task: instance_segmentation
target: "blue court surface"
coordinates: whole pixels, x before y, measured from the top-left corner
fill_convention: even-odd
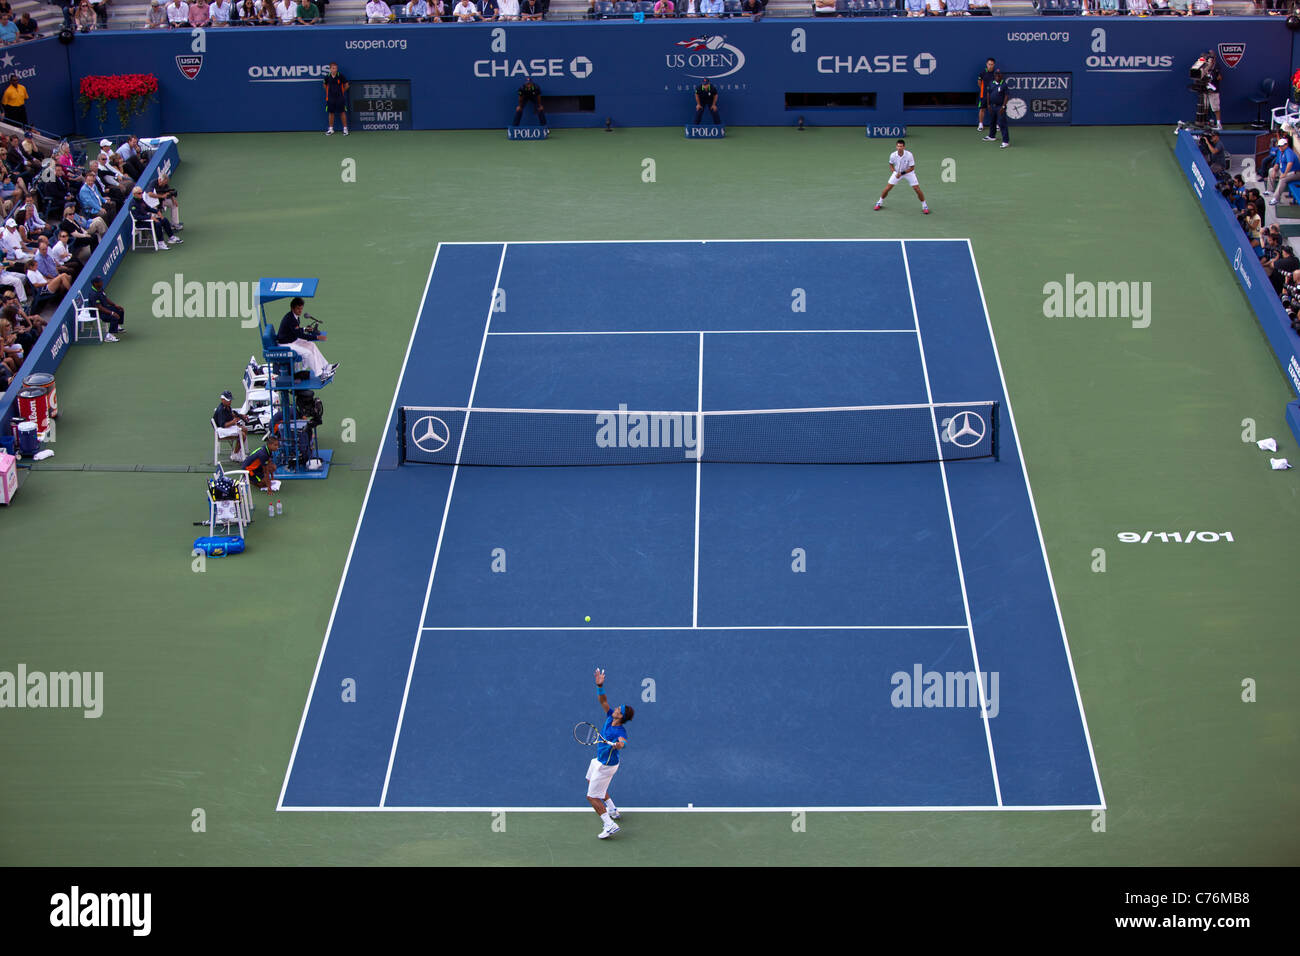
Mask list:
[[[611,702],[637,708],[611,796],[632,810],[1077,809],[1105,806],[1101,785],[970,244],[963,240],[829,240],[823,241],[440,244],[436,254],[281,793],[281,810],[570,810],[589,813],[584,776],[592,751],[572,740],[576,720],[601,722],[591,672],[606,668]],[[703,463],[517,468],[399,462],[399,408],[726,411],[994,402],[999,456],[951,461],[948,434],[928,418],[924,436],[942,460],[903,464],[737,464],[709,462],[710,416],[703,416]],[[472,411],[452,426],[449,445],[464,453],[488,413]]]

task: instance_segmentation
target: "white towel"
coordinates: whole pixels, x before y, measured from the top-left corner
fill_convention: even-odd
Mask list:
[[[1257,442],[1258,447],[1262,450],[1273,452],[1278,451],[1275,439],[1271,438],[1267,438]]]
[[[1286,458],[1271,459],[1270,460],[1271,469],[1276,470],[1286,470],[1292,467]]]

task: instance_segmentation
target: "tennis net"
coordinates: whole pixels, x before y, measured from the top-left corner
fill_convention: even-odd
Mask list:
[[[580,466],[691,463],[852,464],[951,461],[998,457],[998,403],[993,401],[963,403],[721,411],[636,411],[623,406],[607,410],[578,410],[401,406],[398,417],[399,462],[477,466]]]

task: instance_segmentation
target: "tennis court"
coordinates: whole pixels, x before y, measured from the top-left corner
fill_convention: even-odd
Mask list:
[[[637,706],[616,796],[631,809],[1059,809],[1103,806],[1102,789],[970,244],[963,240],[837,240],[744,242],[470,243],[438,246],[282,790],[281,809],[583,810],[585,752],[568,734],[573,722],[596,714],[591,668],[606,667],[612,702]],[[565,460],[564,432],[533,434],[534,417],[484,409],[560,409],[594,435],[593,410],[679,411],[680,462],[610,467],[470,467],[471,454],[504,463]],[[910,464],[794,464],[773,462],[845,460],[803,413],[754,416],[743,431],[760,463],[715,463],[721,410],[854,408],[853,415],[893,414],[862,406],[923,406],[897,422],[870,460],[899,456]],[[640,460],[620,433],[612,461]],[[405,408],[405,461],[399,464],[399,413]]]

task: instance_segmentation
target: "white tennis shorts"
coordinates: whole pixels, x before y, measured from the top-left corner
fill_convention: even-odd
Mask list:
[[[586,777],[589,782],[587,796],[592,798],[603,799],[607,793],[611,779],[620,766],[616,764],[607,766],[599,763],[594,757],[590,762]]]
[[[919,185],[917,177],[914,171],[904,174],[901,178],[911,186],[915,187]],[[900,179],[900,175],[896,172],[890,175],[889,184],[891,186],[896,185]]]

